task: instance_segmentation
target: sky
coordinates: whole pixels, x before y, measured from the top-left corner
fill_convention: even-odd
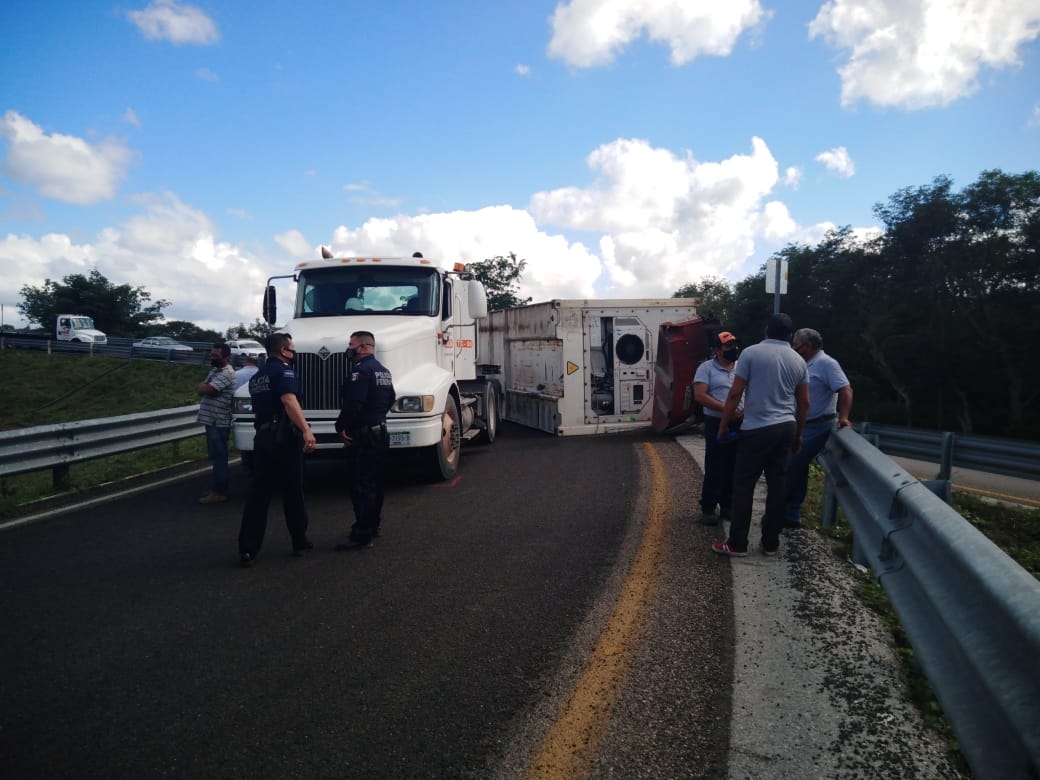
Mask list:
[[[716,276],[735,282],[755,274],[772,254],[791,244],[816,244],[832,228],[849,226],[864,236],[880,227],[873,206],[945,174],[959,190],[991,168],[1019,174],[1040,167],[1040,9],[1038,0],[716,0],[481,0],[356,2],[169,0],[6,0],[0,4],[0,299],[4,324],[25,325],[16,309],[22,288],[97,269],[113,284],[129,284],[170,302],[164,316],[219,330],[258,319],[264,282],[329,247],[338,255],[405,257],[418,250],[448,266],[514,253],[527,262],[519,292],[537,302],[554,298],[667,298],[685,284]]]

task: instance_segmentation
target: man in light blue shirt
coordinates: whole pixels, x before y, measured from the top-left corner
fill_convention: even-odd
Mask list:
[[[785,505],[784,487],[787,455],[800,449],[809,406],[808,372],[804,362],[791,348],[792,323],[788,315],[779,312],[771,317],[766,327],[765,340],[744,350],[737,364],[734,381],[723,410],[719,430],[719,437],[725,437],[742,396],[744,413],[735,463],[729,535],[726,541],[713,543],[712,550],[718,554],[743,557],[747,554],[754,488],[760,476],[765,473],[767,485],[766,512],[762,522],[761,549],[765,555],[775,555],[778,550]]]
[[[800,508],[806,496],[809,470],[812,460],[822,451],[837,420],[837,428],[851,427],[849,416],[853,400],[852,388],[838,361],[825,353],[822,348],[823,339],[815,329],[803,328],[794,333],[791,346],[806,362],[808,371],[810,404],[801,448],[788,462],[785,482],[786,503],[783,527],[800,528]]]

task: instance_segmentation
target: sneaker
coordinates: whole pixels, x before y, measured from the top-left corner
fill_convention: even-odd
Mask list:
[[[747,557],[747,551],[741,551],[731,548],[728,542],[717,542],[712,544],[711,549],[715,553],[732,557]]]
[[[240,566],[243,568],[248,568],[252,567],[255,563],[255,557],[248,553],[240,553],[239,560]]]
[[[760,550],[762,554],[767,557],[773,557],[777,556],[779,551],[779,547],[772,549],[773,550],[768,549],[764,546],[760,546]]]
[[[304,552],[313,549],[313,544],[309,540],[305,539],[300,544],[294,546],[292,554],[293,557],[302,557]]]
[[[719,517],[713,512],[701,512],[699,519],[699,524],[707,526],[716,526],[719,522]]]
[[[346,551],[370,548],[373,546],[372,540],[363,541],[351,539],[346,542],[335,545],[334,550],[339,551]]]
[[[211,492],[199,498],[198,503],[203,504],[212,504],[226,502],[229,498],[225,495]]]

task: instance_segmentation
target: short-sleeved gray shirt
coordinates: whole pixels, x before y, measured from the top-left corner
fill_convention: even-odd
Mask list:
[[[775,339],[766,339],[743,350],[736,367],[736,375],[744,379],[747,384],[744,395],[744,416],[741,430],[746,431],[795,420],[795,390],[800,385],[809,384],[808,371],[804,360],[793,350],[788,342]]]

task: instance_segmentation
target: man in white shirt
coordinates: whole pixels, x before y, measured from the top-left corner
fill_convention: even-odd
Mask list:
[[[258,362],[256,357],[248,354],[244,359],[242,367],[235,371],[235,382],[234,389],[236,390],[243,385],[248,383],[250,379],[258,370]]]

